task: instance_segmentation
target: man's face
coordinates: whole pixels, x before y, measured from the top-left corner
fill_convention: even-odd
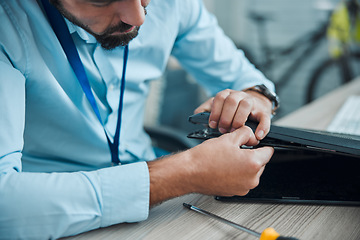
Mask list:
[[[81,27],[94,36],[103,48],[110,50],[120,46],[125,46],[134,38],[138,35],[138,31],[140,27],[144,22],[146,13],[145,7],[149,4],[150,0],[50,0],[51,3],[71,22]]]

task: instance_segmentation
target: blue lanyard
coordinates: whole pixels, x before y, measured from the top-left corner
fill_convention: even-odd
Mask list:
[[[60,43],[77,78],[98,119],[103,126],[104,127],[104,125],[101,119],[100,113],[95,100],[93,93],[92,93],[89,81],[77,50],[63,17],[56,8],[51,5],[48,0],[41,0],[45,11],[52,27]],[[119,147],[121,120],[123,105],[123,99],[125,88],[125,76],[129,50],[128,45],[125,47],[124,54],[123,69],[121,82],[120,95],[118,115],[117,124],[113,143],[110,139],[104,128],[108,143],[111,153],[111,160],[114,165],[118,165],[120,162],[118,155]]]

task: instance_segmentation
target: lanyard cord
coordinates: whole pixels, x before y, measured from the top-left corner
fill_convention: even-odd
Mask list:
[[[113,142],[112,143],[106,131],[103,123],[101,119],[100,112],[98,108],[96,103],[95,98],[91,90],[91,87],[84,68],[77,50],[63,17],[57,10],[57,9],[50,4],[48,0],[41,0],[45,11],[52,27],[63,49],[74,72],[80,84],[98,119],[104,128],[104,130],[108,143],[111,153],[111,160],[114,165],[118,165],[120,162],[118,155],[119,144],[121,123],[123,104],[123,99],[125,88],[125,81],[126,69],[128,57],[128,46],[129,45],[125,46],[124,53],[123,69],[121,82],[120,93],[118,116],[116,129]]]

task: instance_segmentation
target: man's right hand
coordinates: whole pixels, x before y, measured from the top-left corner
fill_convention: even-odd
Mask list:
[[[150,204],[152,205],[171,198],[191,193],[199,193],[209,195],[231,196],[236,195],[246,195],[250,189],[255,188],[259,183],[260,176],[264,170],[265,166],[270,159],[274,151],[272,147],[266,147],[254,149],[242,149],[239,147],[243,145],[254,146],[259,142],[250,128],[245,126],[233,132],[225,134],[218,138],[210,139],[195,147],[186,151],[176,154],[148,163],[150,175]]]

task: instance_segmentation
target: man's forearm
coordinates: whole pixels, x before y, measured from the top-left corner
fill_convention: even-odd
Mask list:
[[[0,239],[46,239],[55,239],[76,234],[98,228],[124,222],[143,221],[148,217],[148,168],[144,162],[131,164],[106,168],[90,172],[54,173],[19,173],[14,171],[4,174],[0,174]]]
[[[188,151],[186,151],[176,154],[154,161],[148,163],[149,172],[150,176],[150,205],[153,205],[169,199],[190,193],[194,191],[190,179],[195,174],[193,166],[192,167],[190,159],[192,154]]]

